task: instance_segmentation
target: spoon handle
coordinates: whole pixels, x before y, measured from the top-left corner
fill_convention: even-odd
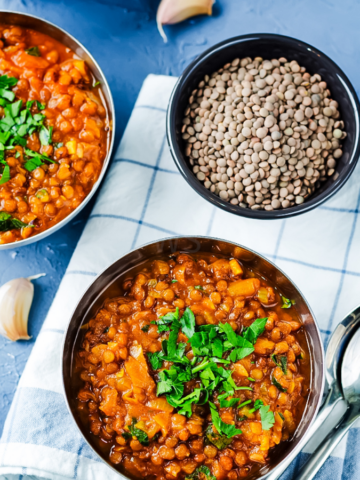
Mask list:
[[[316,474],[334,449],[339,443],[351,426],[357,419],[359,416],[359,405],[355,404],[349,406],[342,419],[337,425],[327,436],[311,456],[309,460],[301,469],[296,479],[299,480],[310,480],[314,478]]]
[[[330,388],[321,408],[320,409],[317,416],[314,421],[309,430],[306,437],[307,437],[304,446],[318,430],[332,411],[339,401],[342,400],[342,395],[337,386],[335,385]],[[269,474],[266,480],[278,480],[281,476],[286,470],[299,452],[297,450],[291,453],[283,463],[274,472]]]

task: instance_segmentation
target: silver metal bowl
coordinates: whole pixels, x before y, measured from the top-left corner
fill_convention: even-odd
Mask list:
[[[33,15],[17,12],[6,11],[0,10],[0,24],[16,25],[35,30],[48,35],[71,49],[83,60],[85,60],[95,78],[101,82],[100,89],[101,94],[104,105],[108,112],[109,119],[112,125],[112,129],[107,148],[108,152],[104,161],[101,173],[90,192],[80,205],[64,219],[49,229],[23,240],[7,244],[0,245],[0,251],[13,248],[18,248],[41,240],[60,229],[75,218],[91,199],[97,190],[105,174],[109,164],[114,144],[115,132],[115,110],[112,95],[106,79],[101,69],[96,61],[85,47],[71,35],[61,28],[48,21]]]
[[[75,355],[83,339],[84,331],[79,328],[91,319],[100,308],[106,298],[122,295],[121,286],[124,279],[134,275],[139,269],[143,263],[154,257],[165,256],[180,251],[190,254],[202,252],[210,252],[216,255],[235,256],[247,267],[252,269],[274,285],[287,297],[295,300],[295,307],[305,328],[308,345],[311,354],[310,391],[302,418],[291,440],[276,446],[271,455],[271,460],[269,465],[261,467],[259,471],[247,478],[252,479],[265,478],[270,472],[274,472],[290,454],[298,453],[308,439],[306,434],[316,415],[321,402],[324,385],[324,353],[319,330],[314,316],[307,302],[297,287],[287,276],[284,272],[268,260],[252,250],[237,244],[215,238],[203,237],[175,237],[150,243],[130,252],[115,262],[96,278],[79,302],[72,316],[64,339],[62,364],[65,395],[69,410],[74,420],[86,441],[100,457],[104,461],[123,478],[129,478],[125,472],[111,464],[97,446],[96,438],[81,421],[76,405],[77,394],[82,383],[73,372]]]

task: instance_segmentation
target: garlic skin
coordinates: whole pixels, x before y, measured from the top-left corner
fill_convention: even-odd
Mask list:
[[[34,287],[30,280],[38,278],[45,274],[41,274],[32,277],[15,279],[8,282],[0,287],[0,334],[12,341],[23,340],[28,340],[31,338],[28,334],[27,327],[29,313],[33,298],[34,292]]]
[[[162,0],[158,8],[156,20],[159,32],[165,42],[168,41],[162,26],[165,24],[173,24],[178,23],[186,19],[194,16],[203,14],[208,15],[212,15],[212,6],[215,0]]]

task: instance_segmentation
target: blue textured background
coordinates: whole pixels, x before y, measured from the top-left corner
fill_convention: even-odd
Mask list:
[[[155,17],[158,0],[75,0],[69,1],[47,0],[0,0],[0,8],[31,13],[49,20],[69,31],[87,47],[101,66],[107,78],[114,97],[117,119],[116,144],[120,140],[142,82],[149,73],[179,75],[190,61],[208,47],[228,37],[253,32],[271,32],[293,36],[314,45],[334,59],[349,77],[358,92],[360,87],[359,34],[360,3],[356,0],[304,0],[300,2],[253,0],[216,0],[213,18],[201,17],[187,21],[175,26],[165,27],[169,42],[164,44],[156,29]],[[30,341],[12,343],[0,337],[0,433],[19,379],[45,317],[92,207],[91,203],[71,224],[44,240],[27,247],[0,252],[0,285],[13,278],[45,272],[47,276],[35,281],[35,296],[29,322]]]

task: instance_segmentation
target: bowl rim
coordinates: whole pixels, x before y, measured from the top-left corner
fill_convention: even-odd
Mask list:
[[[107,171],[111,160],[114,147],[116,127],[116,116],[114,103],[112,93],[106,78],[100,66],[93,56],[83,44],[72,35],[62,28],[50,21],[36,15],[13,10],[0,9],[0,16],[3,14],[10,14],[22,16],[42,22],[58,31],[71,40],[87,54],[100,74],[101,87],[107,94],[106,105],[110,116],[112,126],[111,131],[111,136],[108,150],[99,176],[89,193],[76,209],[58,223],[46,230],[38,234],[25,239],[10,243],[0,245],[0,251],[22,247],[39,241],[54,233],[71,221],[79,214],[92,198],[98,189]],[[28,28],[33,29],[30,25]],[[40,31],[35,28],[34,30]]]
[[[125,480],[132,480],[128,477],[118,470],[107,460],[98,453],[93,447],[87,437],[83,434],[71,408],[65,384],[65,371],[66,367],[65,360],[65,352],[69,347],[67,340],[68,334],[77,309],[92,287],[98,280],[102,276],[117,263],[129,255],[143,248],[160,242],[175,241],[181,239],[202,239],[219,242],[224,242],[243,249],[251,253],[270,264],[287,279],[298,292],[309,311],[314,321],[315,331],[319,341],[321,364],[319,364],[319,369],[321,376],[321,385],[316,384],[316,388],[319,392],[317,404],[311,407],[313,411],[311,418],[305,431],[298,443],[284,458],[268,472],[257,479],[258,480],[264,479],[285,464],[288,458],[294,459],[300,452],[308,441],[311,427],[316,417],[322,402],[325,384],[325,352],[320,330],[314,313],[302,292],[290,277],[284,271],[268,258],[250,248],[232,241],[222,239],[217,237],[194,235],[178,235],[180,236],[166,237],[148,242],[128,251],[101,271],[86,288],[79,299],[70,316],[68,325],[65,331],[62,343],[61,354],[61,374],[64,399],[69,413],[82,437],[94,453],[109,467]],[[78,331],[81,325],[80,323]],[[311,364],[313,366],[313,360]]]
[[[340,190],[349,179],[355,168],[360,156],[360,103],[354,87],[344,72],[331,58],[318,49],[307,43],[293,37],[278,34],[266,33],[251,33],[226,39],[209,48],[193,60],[186,68],[177,81],[172,91],[167,109],[166,122],[166,135],[170,151],[175,164],[183,177],[194,190],[206,200],[218,207],[230,213],[244,217],[265,220],[289,218],[312,210],[328,200]],[[263,210],[252,210],[248,208],[243,208],[225,201],[207,189],[196,177],[192,171],[176,139],[176,132],[175,121],[178,104],[184,83],[192,76],[199,66],[213,55],[225,49],[230,46],[243,43],[244,44],[248,41],[261,39],[274,40],[285,42],[305,48],[326,59],[335,70],[338,77],[342,83],[343,88],[346,92],[352,105],[355,119],[355,144],[351,154],[347,170],[338,183],[331,185],[320,194],[299,205],[280,210],[267,211]]]

